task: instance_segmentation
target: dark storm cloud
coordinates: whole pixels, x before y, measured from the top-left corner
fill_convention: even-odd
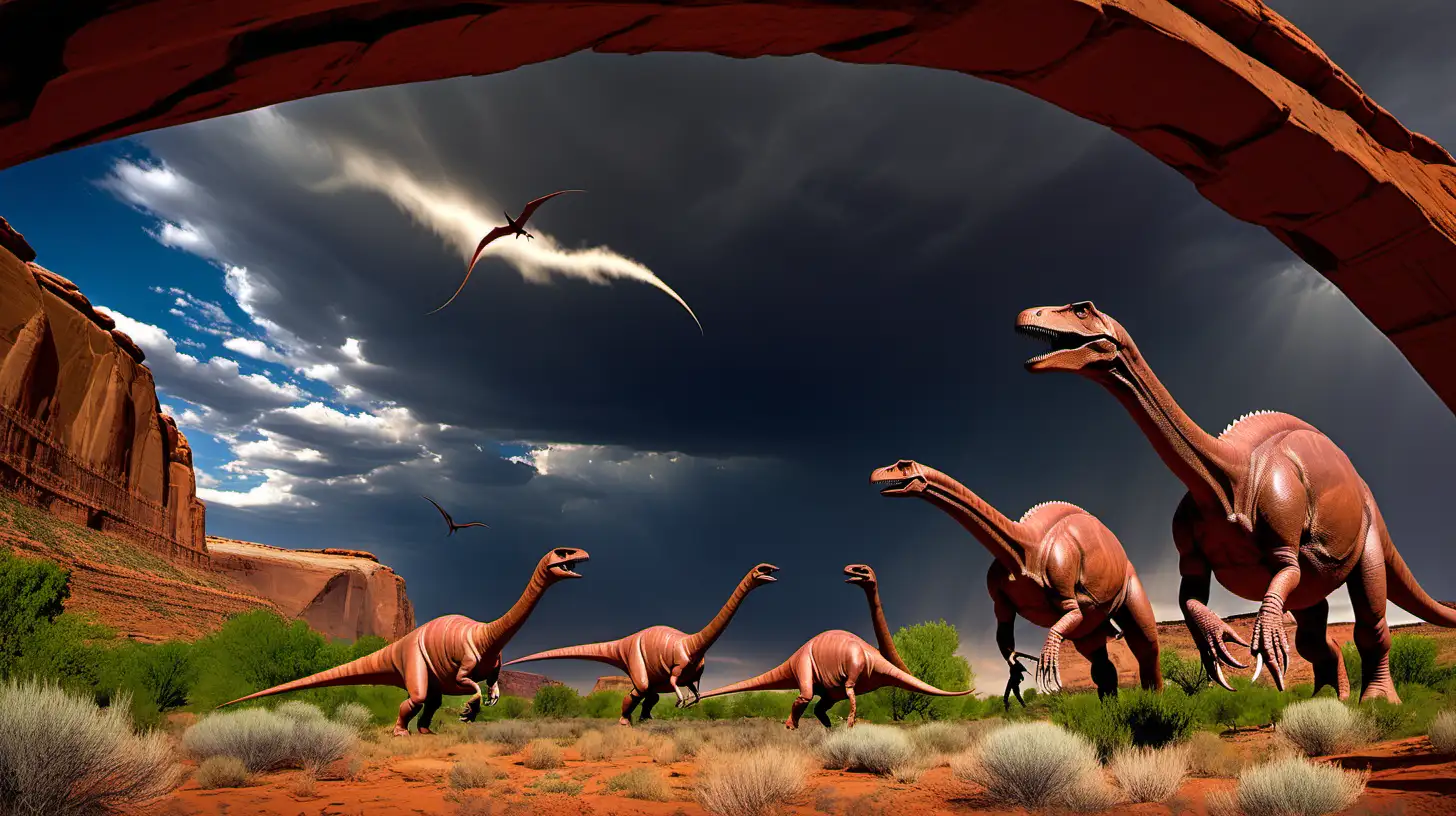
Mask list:
[[[351,542],[371,547],[406,577],[421,619],[451,611],[490,618],[511,603],[540,552],[559,543],[590,549],[587,579],[554,589],[510,652],[620,636],[644,625],[701,626],[748,567],[766,559],[785,569],[781,583],[755,593],[709,666],[712,683],[760,670],[824,627],[867,631],[862,595],[839,583],[838,568],[855,560],[875,565],[893,621],[944,617],[958,624],[975,655],[991,653],[984,550],[938,510],[877,497],[865,482],[871,469],[909,456],[953,474],[1013,517],[1038,500],[1069,499],[1098,514],[1123,539],[1165,619],[1178,613],[1169,520],[1182,491],[1115,400],[1087,381],[1024,374],[1019,361],[1034,352],[1009,330],[1022,307],[1090,298],[1126,325],[1174,395],[1211,432],[1250,409],[1288,410],[1318,425],[1344,446],[1380,499],[1398,545],[1435,595],[1456,597],[1456,578],[1438,571],[1446,463],[1456,452],[1456,421],[1400,356],[1342,297],[1262,230],[1235,221],[1202,199],[1183,178],[1109,132],[1005,88],[942,72],[840,65],[811,58],[735,61],[692,55],[576,56],[502,76],[331,96],[279,108],[301,135],[285,161],[259,148],[259,117],[238,117],[152,134],[143,144],[201,192],[169,211],[192,219],[221,259],[264,288],[252,308],[304,347],[335,349],[358,337],[371,366],[347,369],[346,382],[407,409],[416,424],[462,429],[360,441],[278,411],[262,426],[366,475],[317,480],[341,471],[269,458],[315,506],[209,507],[218,533],[296,547]],[[398,162],[422,179],[452,183],[512,209],[547,190],[578,186],[590,192],[543,207],[533,224],[569,246],[606,245],[656,272],[697,310],[705,336],[660,292],[630,282],[529,284],[499,259],[483,261],[461,299],[438,315],[423,317],[453,291],[463,264],[443,243],[375,192],[317,193],[312,152],[343,141]],[[1430,94],[1452,59],[1414,11],[1283,3],[1380,100],[1416,129],[1456,142],[1448,100]],[[486,519],[493,529],[450,539],[419,492],[430,492],[457,516]],[[558,443],[536,466],[501,460],[486,440]],[[1388,62],[1391,19],[1403,20],[1416,48]],[[588,664],[542,664],[537,669],[578,683],[600,672]],[[1021,648],[1034,649],[1042,634],[1025,630]],[[683,451],[676,463],[645,452]]]

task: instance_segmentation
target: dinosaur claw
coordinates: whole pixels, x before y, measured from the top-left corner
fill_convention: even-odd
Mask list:
[[[1251,681],[1256,683],[1263,669],[1264,662],[1262,653],[1256,654],[1255,669]]]

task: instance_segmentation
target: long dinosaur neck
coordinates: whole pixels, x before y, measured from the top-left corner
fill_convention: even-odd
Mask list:
[[[733,617],[746,596],[754,587],[750,577],[745,577],[738,585],[732,594],[712,620],[700,631],[690,636],[684,645],[689,656],[694,659],[701,657],[722,634]]]
[[[1030,544],[1028,531],[1021,525],[1010,520],[956,480],[942,473],[926,468],[927,488],[918,495],[950,515],[977,538],[995,558],[1015,574],[1021,574],[1025,561],[1025,554]]]
[[[537,567],[520,598],[506,613],[496,620],[481,625],[476,634],[476,647],[482,651],[489,649],[500,650],[522,626],[539,601],[548,585],[544,569]]]
[[[898,668],[908,671],[898,653],[892,638],[891,632],[884,614],[878,589],[876,584],[870,584],[865,586],[871,616],[880,652],[883,656]]]
[[[1197,496],[1216,500],[1222,504],[1226,514],[1233,514],[1233,485],[1242,475],[1243,465],[1234,448],[1206,432],[1186,414],[1159,380],[1131,341],[1127,340],[1119,364],[1103,382],[1125,406],[1170,470]]]

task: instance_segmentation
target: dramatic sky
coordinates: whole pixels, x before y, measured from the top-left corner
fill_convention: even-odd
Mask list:
[[[949,472],[1013,517],[1038,500],[1072,500],[1103,518],[1133,556],[1163,620],[1178,615],[1170,516],[1183,491],[1112,397],[1079,377],[1025,374],[1020,361],[1038,350],[1010,330],[1020,308],[1090,298],[1125,325],[1184,408],[1210,431],[1255,408],[1291,411],[1342,444],[1380,500],[1398,546],[1432,594],[1456,599],[1447,557],[1456,417],[1342,295],[1263,230],[1236,221],[1198,196],[1188,181],[1112,133],[1017,92],[955,74],[800,58],[735,61],[703,55],[582,55],[505,74],[321,97],[62,154],[0,173],[0,209],[38,248],[41,263],[71,278],[145,348],[165,402],[193,442],[210,533],[286,546],[367,548],[405,577],[419,622],[451,611],[490,620],[514,601],[539,555],[558,544],[590,550],[585,579],[553,588],[506,654],[620,636],[659,622],[692,631],[708,619],[744,572],[760,560],[781,566],[780,582],[753,595],[709,662],[709,686],[766,669],[819,630],[845,627],[871,637],[861,592],[841,584],[840,567],[859,560],[876,566],[892,625],[942,618],[957,624],[985,689],[1000,688],[984,574],[991,557],[953,521],[924,503],[881,499],[866,482],[870,470],[907,456]],[[1275,2],[1407,125],[1456,147],[1456,113],[1448,2],[1375,3]],[[449,309],[425,316],[453,292],[474,242],[503,210],[564,186],[588,190],[547,203],[533,220],[537,241],[506,241]],[[449,537],[421,492],[490,527]],[[584,662],[528,666],[584,687],[609,669]],[[1215,607],[1226,613],[1254,608],[1216,589]],[[1020,648],[1035,652],[1043,633],[1023,625]],[[670,287],[696,312],[704,331],[668,293]]]

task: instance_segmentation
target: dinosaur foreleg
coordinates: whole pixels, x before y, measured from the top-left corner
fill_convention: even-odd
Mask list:
[[[409,660],[405,673],[405,686],[408,696],[400,705],[397,721],[393,732],[393,736],[409,736],[409,724],[415,715],[425,704],[429,693],[429,673],[422,656],[415,654],[411,654],[406,657],[419,659]]]
[[[482,692],[479,685],[470,675],[477,665],[477,661],[467,655],[462,661],[456,672],[455,680],[458,684],[473,689],[473,694],[466,702],[462,708],[459,718],[461,722],[466,723],[474,721],[479,712],[482,698]]]
[[[785,722],[787,730],[796,730],[802,716],[812,699],[812,693],[806,694],[802,693],[795,699],[791,706],[790,718]]]
[[[676,698],[675,708],[684,708],[688,706],[685,689],[679,685],[679,679],[681,672],[681,667],[676,667],[669,676],[669,684]]]
[[[849,712],[846,722],[846,728],[853,728],[857,720],[857,701],[855,691],[857,680],[861,674],[864,667],[863,663],[856,659],[848,668],[845,684],[845,691],[849,704]]]
[[[1293,462],[1282,458],[1269,463],[1258,492],[1254,538],[1257,547],[1274,571],[1255,620],[1250,640],[1250,649],[1256,661],[1255,676],[1259,673],[1260,660],[1266,666],[1277,689],[1284,691],[1290,648],[1284,622],[1287,600],[1300,584],[1299,551],[1312,517],[1315,498],[1310,496]]]
[[[1386,576],[1384,554],[1375,525],[1371,525],[1366,537],[1359,564],[1347,581],[1355,619],[1354,638],[1362,662],[1362,689],[1360,701],[1381,697],[1395,704],[1401,703],[1389,667],[1391,637],[1386,616]]]
[[[1340,700],[1347,699],[1349,692],[1349,683],[1344,667],[1341,651],[1327,633],[1328,602],[1323,600],[1316,604],[1293,613],[1296,621],[1295,647],[1299,655],[1311,664],[1314,674],[1314,691],[1316,695],[1325,685],[1334,688]]]
[[[639,718],[639,722],[649,722],[652,718],[652,709],[658,702],[660,698],[659,693],[648,691],[643,696],[641,707],[641,712]]]
[[[1157,635],[1156,620],[1149,600],[1139,578],[1134,574],[1129,577],[1126,596],[1122,607],[1114,614],[1113,619],[1121,628],[1124,641],[1138,663],[1140,686],[1147,690],[1162,690],[1163,680],[1160,665],[1160,649]]]
[[[1227,650],[1226,643],[1235,643],[1246,647],[1250,644],[1207,607],[1211,586],[1211,575],[1209,565],[1197,548],[1192,525],[1198,511],[1191,497],[1186,495],[1174,516],[1172,533],[1179,556],[1179,570],[1181,577],[1179,601],[1184,613],[1185,623],[1198,650],[1206,672],[1213,681],[1226,690],[1234,691],[1224,674],[1222,665],[1243,669],[1246,665],[1235,660]]]
[[[688,685],[688,688],[691,692],[693,696],[693,700],[688,707],[698,704],[701,698],[700,697],[698,685],[698,681],[694,681]]]
[[[821,696],[815,705],[813,711],[814,717],[826,728],[832,728],[832,723],[829,714],[836,701],[826,697]]]
[[[1068,599],[1062,602],[1063,616],[1050,628],[1042,649],[1037,668],[1037,686],[1045,693],[1055,693],[1061,689],[1060,666],[1060,655],[1062,644],[1068,634],[1081,624],[1083,616],[1074,599]]]
[[[431,726],[434,716],[442,704],[442,693],[436,689],[427,693],[426,698],[420,710],[417,728],[419,734],[424,735],[432,734]]]
[[[626,726],[630,726],[632,713],[643,696],[634,688],[623,700],[619,721],[619,725]]]

